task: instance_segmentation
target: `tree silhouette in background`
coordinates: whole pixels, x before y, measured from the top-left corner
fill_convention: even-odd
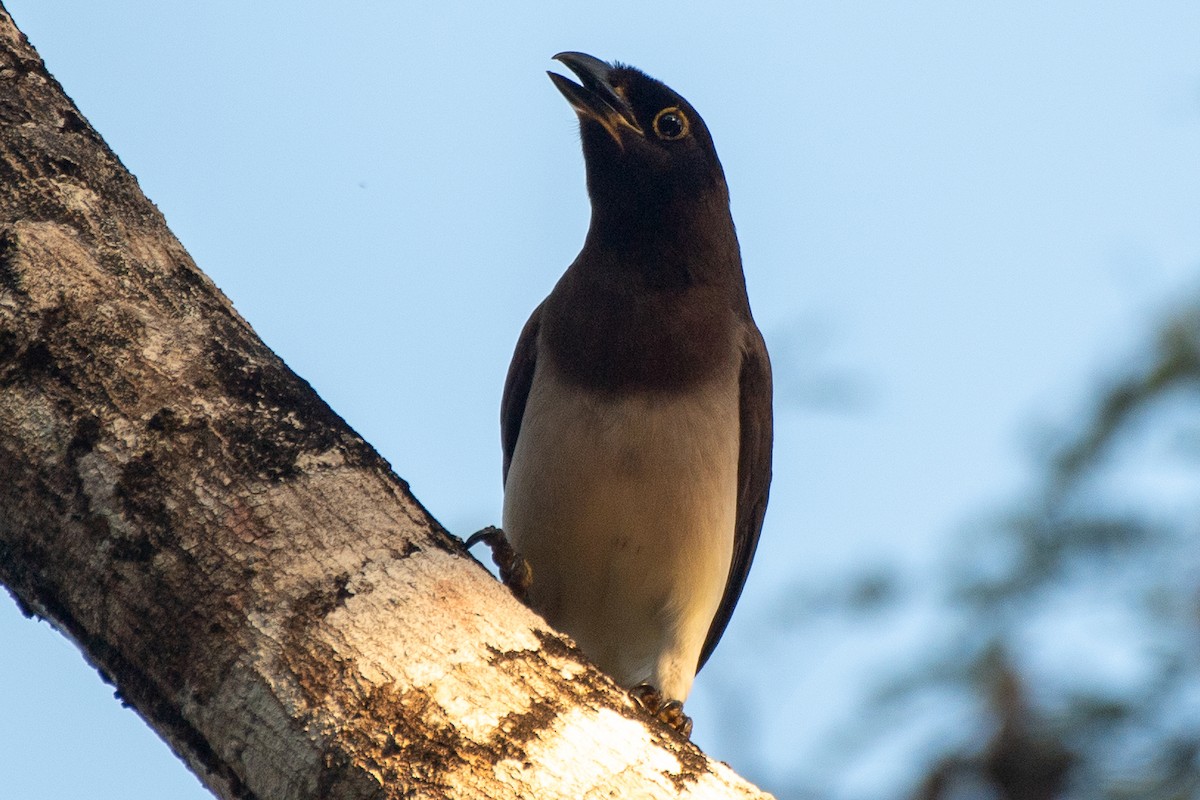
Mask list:
[[[918,794],[931,800],[985,797],[1026,800],[1072,797],[1161,800],[1196,797],[1200,790],[1200,674],[1197,533],[1200,479],[1200,300],[1162,321],[1152,343],[1103,388],[1083,423],[1046,447],[1040,485],[1013,509],[970,535],[953,565],[947,602],[960,609],[960,623],[941,654],[922,675],[909,676],[893,688],[901,694],[951,686],[979,697],[981,724],[992,735],[982,746],[958,748],[939,757]]]
[[[846,728],[820,732],[825,753],[851,767],[913,734],[904,755],[871,767],[888,780],[886,797],[926,800],[1055,800],[1059,798],[1166,800],[1200,797],[1200,462],[1200,296],[1159,320],[1140,351],[1111,373],[1076,421],[1042,437],[1032,465],[1030,488],[995,511],[971,518],[934,574],[914,581],[899,569],[871,566],[830,588],[798,587],[774,606],[773,625],[792,629],[800,641],[813,641],[812,632],[837,628],[844,637],[906,624],[924,613],[937,619],[876,670],[843,679],[859,704]],[[829,789],[778,775],[769,783],[784,798],[824,797]],[[818,766],[806,755],[795,762],[838,787],[838,797],[858,797],[843,783],[842,767]]]

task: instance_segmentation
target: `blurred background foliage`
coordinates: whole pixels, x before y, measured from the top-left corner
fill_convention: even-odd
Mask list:
[[[1050,800],[1057,798],[1103,798],[1107,800],[1178,800],[1200,797],[1200,421],[1200,298],[1198,294],[1164,315],[1134,353],[1107,367],[1111,377],[1091,388],[1077,415],[1032,436],[1029,489],[965,524],[929,586],[916,586],[900,572],[876,567],[816,591],[795,591],[775,608],[787,625],[803,629],[823,617],[854,627],[881,618],[899,620],[933,607],[935,635],[918,637],[917,653],[900,654],[894,669],[881,671],[856,722],[841,732],[838,746],[865,753],[883,740],[905,739],[913,729],[940,733],[911,737],[912,748],[902,748],[914,769],[891,769],[889,796],[931,800]],[[823,793],[797,782],[781,792],[783,797],[817,797]]]

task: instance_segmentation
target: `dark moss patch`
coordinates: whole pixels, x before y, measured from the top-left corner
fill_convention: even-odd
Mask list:
[[[25,294],[22,275],[15,262],[18,246],[15,235],[9,230],[5,230],[0,233],[0,288],[21,295]]]
[[[147,422],[147,428],[151,431],[158,433],[174,433],[180,430],[181,426],[181,421],[179,415],[172,409],[168,407],[162,407]]]
[[[77,389],[68,372],[63,369],[52,345],[53,339],[51,334],[60,332],[65,325],[66,311],[63,307],[56,307],[42,313],[37,333],[31,334],[27,329],[12,332],[3,347],[8,357],[0,361],[0,385],[27,383],[56,384],[72,389]],[[69,356],[64,355],[63,361],[69,364]]]
[[[213,341],[207,354],[212,373],[225,393],[242,406],[241,412],[232,414],[220,423],[219,433],[230,443],[231,454],[255,473],[272,480],[288,479],[298,473],[296,462],[300,456],[338,449],[351,466],[386,467],[386,463],[299,377],[268,351],[259,353],[257,358],[247,356],[244,352],[218,339]],[[252,343],[239,342],[253,352],[262,348]]]
[[[539,642],[540,652],[561,659],[573,661],[577,663],[591,665],[581,651],[571,645],[565,637],[548,630],[536,630],[532,631]]]
[[[82,177],[83,171],[79,164],[69,157],[65,156],[55,156],[45,153],[42,163],[42,168],[45,174],[54,177],[63,176],[78,180]]]
[[[231,398],[249,405],[271,407],[292,410],[306,410],[312,405],[315,395],[310,386],[275,359],[265,358],[260,362],[253,361],[243,350],[232,347],[219,340],[213,340],[209,350],[210,363],[222,387]]]
[[[33,121],[33,116],[27,107],[18,101],[6,97],[0,100],[0,122],[7,125],[18,126]],[[5,75],[3,79],[7,81],[9,76]],[[7,65],[3,71],[7,72]]]
[[[54,375],[60,371],[46,342],[38,341],[30,344],[23,353],[20,360],[20,370],[30,377],[42,374]]]
[[[8,369],[3,369],[4,365],[9,364],[20,350],[16,335],[11,330],[0,330],[0,375],[6,373]]]
[[[72,109],[67,109],[63,114],[60,126],[60,130],[70,133],[85,132],[90,132],[91,128],[83,118]]]
[[[154,457],[147,452],[131,460],[123,467],[115,488],[115,494],[121,505],[122,512],[141,530],[145,532],[146,545],[152,549],[167,538],[172,526],[171,516],[164,503],[166,484],[160,478]],[[142,545],[138,544],[132,552],[140,551]]]
[[[321,620],[336,609],[344,605],[347,600],[356,594],[347,588],[351,577],[348,573],[341,573],[334,578],[329,585],[312,589],[293,604],[293,620],[301,620],[301,626]]]
[[[552,729],[556,719],[566,710],[560,703],[547,699],[534,699],[527,710],[508,714],[501,718],[496,732],[492,737],[491,745],[502,757],[527,763],[526,745],[538,737],[544,732]]]
[[[109,541],[109,553],[114,560],[133,563],[141,563],[149,561],[154,555],[156,551],[156,547],[149,537],[139,536],[130,537],[126,536],[113,536]]]
[[[198,269],[188,263],[180,263],[175,268],[172,274],[175,278],[176,286],[186,289],[189,293],[193,293],[198,290],[206,290],[207,286],[202,275]]]
[[[444,718],[440,708],[427,690],[413,688],[400,692],[388,687],[379,687],[371,692],[360,710],[358,731],[364,740],[355,750],[364,754],[366,761],[381,770],[386,784],[399,790],[399,796],[445,796],[450,788],[444,776],[462,768],[471,761],[489,758],[489,749],[461,736],[450,721]],[[381,744],[376,732],[386,732]],[[397,765],[403,767],[402,773],[396,770]]]
[[[91,452],[100,437],[101,423],[98,417],[89,414],[76,421],[74,434],[68,445],[68,463],[73,466],[81,456]]]

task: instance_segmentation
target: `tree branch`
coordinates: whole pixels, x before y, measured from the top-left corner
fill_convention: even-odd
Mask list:
[[[625,695],[562,638],[507,594],[415,500],[387,464],[264,345],[192,261],[119,161],[64,94],[0,5],[0,577],[27,613],[43,616],[77,643],[87,658],[218,796],[225,798],[571,797],[760,797],[764,796],[665,728],[644,722]]]

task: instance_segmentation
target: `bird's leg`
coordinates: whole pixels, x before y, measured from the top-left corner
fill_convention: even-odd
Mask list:
[[[525,602],[532,579],[532,571],[528,563],[511,545],[500,528],[488,526],[473,534],[466,540],[465,547],[469,549],[479,542],[485,542],[491,550],[493,560],[499,569],[501,580],[520,601]]]
[[[693,726],[693,722],[691,718],[683,713],[683,704],[677,700],[664,701],[662,694],[658,689],[647,683],[640,683],[629,690],[630,695],[639,706],[654,718],[674,729],[686,738],[690,738]]]

